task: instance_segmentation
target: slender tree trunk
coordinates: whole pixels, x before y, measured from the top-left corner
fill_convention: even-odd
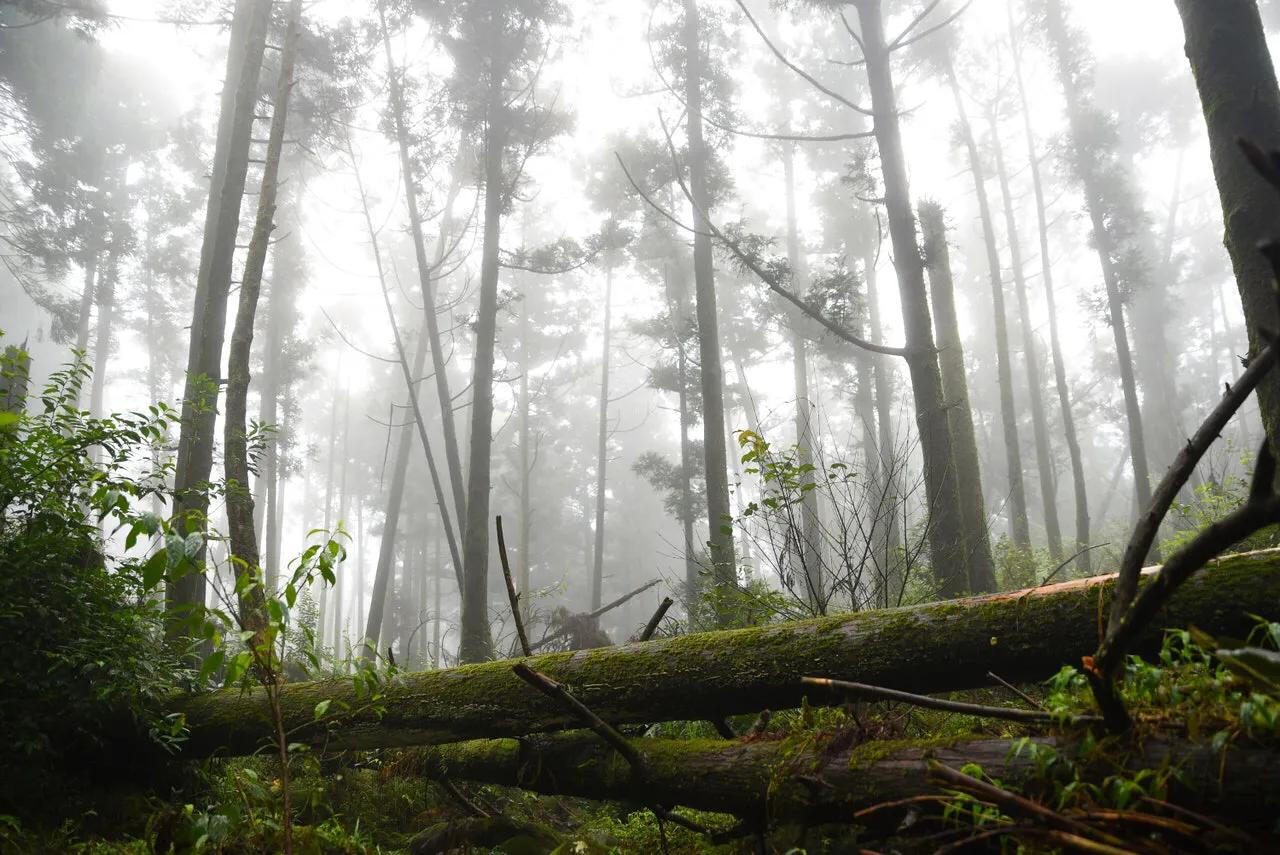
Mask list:
[[[901,299],[906,344],[910,351],[907,362],[911,380],[924,467],[929,516],[928,532],[932,569],[945,597],[969,589],[972,584],[965,561],[964,528],[940,372],[934,344],[928,300],[910,196],[888,46],[885,37],[880,0],[857,0],[873,107],[875,132],[881,160],[885,201]]]
[[[612,312],[613,267],[611,262],[606,261],[605,280],[602,359],[598,420],[595,519],[593,562],[591,577],[591,610],[596,611],[602,603],[603,564],[605,540],[606,473],[608,449],[608,409],[610,354],[610,331]]]
[[[1185,33],[1185,49],[1204,110],[1210,145],[1210,154],[1224,215],[1225,239],[1243,306],[1251,355],[1267,344],[1266,332],[1280,328],[1273,271],[1257,245],[1276,238],[1280,219],[1280,196],[1261,178],[1240,152],[1236,140],[1244,139],[1267,151],[1280,148],[1280,89],[1255,0],[1176,0]],[[1280,375],[1272,370],[1257,387],[1262,422],[1273,448],[1280,448]]]
[[[1086,110],[1087,98],[1078,76],[1078,58],[1068,30],[1060,0],[1045,0],[1046,28],[1066,102],[1068,121],[1073,142],[1070,153],[1073,169],[1082,185],[1093,231],[1093,239],[1102,270],[1125,405],[1128,437],[1137,508],[1144,508],[1150,503],[1151,489],[1143,421],[1123,307],[1120,276],[1116,268],[1117,247],[1105,217],[1103,180],[1093,157],[1080,144],[1092,133]]]
[[[1062,545],[1056,498],[1056,478],[1053,468],[1048,426],[1044,403],[1039,361],[1031,319],[1015,210],[997,122],[992,116],[991,136],[1004,210],[1021,331],[1038,471],[1048,546],[1052,558],[1055,562],[1063,560]]]
[[[202,534],[206,531],[209,500],[206,484],[211,476],[226,313],[232,274],[232,266],[247,171],[260,72],[272,5],[271,0],[237,0],[232,22],[199,271],[196,286],[174,482],[175,519],[181,532]],[[180,620],[170,621],[170,635],[181,634],[181,613],[206,602],[206,581],[203,572],[190,573],[167,587],[169,612]],[[203,550],[197,557],[202,563]]]
[[[697,0],[684,0],[685,17],[683,38],[686,60],[685,98],[687,106],[688,166],[695,228],[694,247],[695,308],[698,322],[699,362],[703,409],[704,475],[706,484],[711,570],[717,586],[727,590],[735,587],[737,573],[731,522],[727,468],[726,434],[724,413],[722,360],[719,341],[713,257],[708,224],[710,197],[708,185],[708,154],[703,137],[702,120],[702,51]]]
[[[422,446],[442,523],[456,568],[462,568],[462,561],[441,478],[436,465],[417,390],[416,372],[410,368],[390,297],[375,226],[369,209],[368,200],[353,150],[348,137],[347,148],[352,164],[378,277],[382,300],[393,336],[397,359],[409,398],[410,408]],[[378,652],[376,645],[381,636],[388,588],[394,569],[394,555],[388,554],[386,562],[380,559],[375,576],[367,622],[363,638],[365,643],[362,657],[371,662]],[[404,486],[404,468],[399,468],[393,479],[391,500],[395,503],[395,516],[397,520]],[[384,541],[389,539],[393,550],[395,541],[394,521],[389,521],[393,527],[390,532],[384,532]]]
[[[693,425],[688,398],[689,368],[685,344],[688,319],[686,292],[680,271],[678,259],[673,259],[664,265],[664,276],[668,298],[669,312],[676,342],[676,365],[677,373],[681,479],[679,509],[683,534],[686,593],[692,603],[700,587],[699,569],[694,531],[694,510],[692,480],[695,465],[693,448],[689,436]]]
[[[877,507],[871,509],[873,546],[880,575],[881,596],[875,601],[884,607],[896,606],[904,584],[904,567],[898,549],[900,534],[898,508],[901,502],[901,483],[892,413],[894,380],[891,366],[883,355],[866,354],[871,360],[874,394],[878,455],[868,461],[871,495],[878,498]],[[878,283],[875,248],[869,245],[862,261],[867,298],[868,322],[872,341],[883,341],[883,331],[878,300]],[[875,244],[880,240],[877,232]]]
[[[961,133],[966,148],[975,187],[987,258],[992,295],[998,380],[1008,485],[1008,502],[1012,540],[1020,548],[1029,549],[1031,545],[1024,484],[1016,405],[1014,398],[1005,298],[993,220],[986,191],[985,173],[974,135],[965,111],[958,81],[949,55],[946,62],[946,75],[954,100]]]
[[[956,474],[958,478],[971,583],[974,590],[987,591],[995,589],[995,578],[976,441],[968,392],[964,355],[954,297],[954,290],[942,208],[935,203],[922,203],[919,208],[925,263],[928,271],[941,374],[951,432]]]
[[[96,283],[100,254],[98,250],[88,251],[83,261],[83,287],[79,305],[77,328],[76,350],[87,354],[91,330],[92,310],[95,300]]]
[[[115,304],[115,290],[119,275],[119,258],[118,253],[114,247],[108,252],[105,270],[100,278],[95,296],[98,308],[95,351],[89,413],[95,417],[103,415],[105,386],[110,354]]]
[[[483,159],[485,192],[479,297],[475,329],[470,440],[470,457],[466,503],[468,515],[464,531],[461,629],[459,651],[460,662],[471,663],[489,659],[493,651],[488,619],[489,513],[492,457],[493,382],[498,304],[499,258],[501,219],[505,193],[504,186],[503,156],[508,140],[507,118],[501,71],[496,58],[490,60]]]
[[[522,306],[519,330],[522,365],[519,387],[519,423],[520,479],[519,494],[520,508],[519,553],[517,557],[517,585],[521,595],[520,606],[522,616],[527,620],[529,613],[531,592],[530,562],[531,522],[532,507],[531,494],[531,475],[536,458],[530,454],[531,433],[530,426],[530,406],[529,373],[531,365],[528,336],[528,325],[529,304],[526,296]]]
[[[800,575],[806,582],[805,596],[815,614],[825,614],[827,601],[821,555],[821,525],[813,471],[815,442],[812,427],[813,404],[810,396],[806,341],[799,325],[805,320],[795,312],[789,315],[792,327],[790,341],[793,357],[793,378],[797,461],[803,472],[800,479],[801,499],[801,525],[798,532],[799,540]],[[808,287],[808,271],[800,245],[795,204],[794,143],[785,141],[782,146],[786,200],[787,230],[787,252],[797,290],[802,294]]]
[[[460,187],[456,177],[461,170],[455,167],[455,178],[448,194],[435,264],[428,264],[424,241],[408,133],[406,126],[403,84],[393,61],[383,2],[379,0],[378,10],[389,81],[390,106],[397,139],[411,234],[424,304],[424,313],[437,393],[440,405],[445,454],[454,503],[455,518],[460,526],[466,522],[463,474],[453,414],[453,406],[445,358],[438,324],[435,300],[435,274],[443,260],[449,235],[449,211]]]
[[[263,633],[267,627],[266,599],[275,589],[266,590],[254,521],[254,502],[250,486],[247,403],[250,380],[250,363],[256,313],[271,235],[275,228],[276,203],[279,175],[302,9],[301,0],[290,0],[287,29],[284,39],[258,201],[256,219],[247,253],[230,345],[224,433],[226,488],[225,497],[233,572],[247,574],[254,584],[247,586],[238,585],[241,627]]]
[[[1051,352],[1056,386],[1061,414],[1063,435],[1067,445],[1072,474],[1075,503],[1075,551],[1084,550],[1090,540],[1090,520],[1088,496],[1082,454],[1077,436],[1058,325],[1046,206],[1035,139],[1031,124],[1026,90],[1022,72],[1019,44],[1010,6],[1009,22],[1016,82],[1018,91],[1037,216],[1041,270],[1048,313]],[[1085,551],[1077,558],[1081,572],[1086,575],[1092,572],[1092,552]]]

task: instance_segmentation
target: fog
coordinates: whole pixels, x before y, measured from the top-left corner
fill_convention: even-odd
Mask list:
[[[546,649],[636,638],[664,596],[677,600],[658,633],[894,605],[988,587],[1011,588],[1115,569],[1149,484],[1142,484],[1090,205],[1132,251],[1113,252],[1152,484],[1237,375],[1249,347],[1200,105],[1172,1],[996,0],[882,3],[908,189],[882,176],[883,103],[872,104],[863,4],[746,2],[700,0],[701,109],[691,108],[684,31],[689,4],[528,0],[496,14],[484,3],[313,1],[303,4],[274,214],[248,364],[248,430],[254,543],[268,580],[277,582],[319,529],[346,532],[336,588],[308,591],[316,634],[340,658],[364,643],[415,669],[457,663],[467,600],[474,640],[462,660],[518,650],[493,520],[501,516],[511,575],[532,640],[559,634]],[[0,271],[2,344],[26,343],[36,390],[81,347],[94,373],[80,400],[96,417],[169,402],[176,416],[155,457],[171,485],[181,456],[178,411],[190,389],[193,323],[201,330],[202,251],[212,258],[207,215],[235,4],[191,0],[0,1],[0,80],[4,269]],[[850,340],[913,349],[890,207],[898,189],[942,207],[960,347],[942,329],[936,247],[925,260],[947,421],[968,408],[977,469],[947,459],[965,526],[963,579],[941,570],[915,374],[901,354],[871,353]],[[227,301],[202,304],[226,316],[218,379],[226,370],[265,171],[290,4],[277,1],[261,68]],[[1203,523],[1207,505],[1239,489],[1264,430],[1251,401],[1204,459],[1163,534]],[[207,602],[235,587],[226,488],[210,492]],[[211,469],[193,480],[226,485],[222,397]],[[701,239],[714,266],[713,310],[696,267]],[[1108,199],[1090,199],[1079,164],[1097,164]],[[1054,42],[1046,5],[1065,15],[1067,43]],[[1089,529],[1080,531],[1076,475],[1083,476]],[[656,581],[595,621],[581,617]],[[690,114],[699,117],[706,155],[690,142]],[[424,315],[424,283],[434,307],[435,347]],[[962,353],[962,395],[945,359]],[[984,180],[978,188],[959,106]],[[410,163],[415,213],[407,205],[404,163]]]

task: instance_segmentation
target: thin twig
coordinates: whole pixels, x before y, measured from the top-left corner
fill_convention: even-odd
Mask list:
[[[645,766],[645,760],[638,750],[612,726],[602,720],[584,704],[572,695],[562,684],[522,663],[517,663],[512,666],[512,671],[522,680],[568,709],[586,726],[598,735],[624,758],[638,777],[643,777]]]
[[[991,671],[987,671],[987,675],[1002,686],[1019,697],[1030,705],[1039,709],[1043,710],[1043,705],[1024,692]]]
[[[673,605],[674,601],[671,597],[665,597],[647,624],[639,637],[639,641],[647,641],[651,639],[669,608]]]
[[[441,774],[437,780],[447,793],[458,802],[469,812],[482,819],[490,819],[490,814],[465,795],[447,775]]]
[[[1101,723],[1102,717],[1089,715],[1067,716],[1058,716],[1042,710],[1028,710],[981,705],[947,700],[860,683],[816,677],[804,676],[800,681],[807,685],[840,690],[878,699],[896,701],[930,709],[1026,723],[1059,724],[1075,725]]]
[[[502,523],[502,515],[497,515],[495,519],[497,539],[501,564],[512,613],[522,653],[527,657],[533,655],[523,623],[519,606],[520,595],[515,589],[509,564]]]

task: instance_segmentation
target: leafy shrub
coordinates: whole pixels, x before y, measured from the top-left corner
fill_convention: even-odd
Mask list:
[[[183,673],[180,659],[163,644],[161,603],[147,593],[144,577],[164,573],[165,550],[148,559],[128,556],[140,538],[160,533],[164,523],[155,515],[138,509],[163,489],[151,453],[165,438],[173,413],[161,404],[142,412],[94,419],[76,406],[82,387],[92,372],[81,359],[55,373],[29,405],[21,396],[0,413],[0,720],[9,743],[0,766],[14,764],[24,774],[3,776],[26,793],[38,793],[31,776],[50,772],[83,748],[100,742],[119,716],[132,713],[161,741],[176,739],[175,725],[153,714],[154,701],[171,691]],[[25,369],[25,355],[11,348],[4,356],[7,380]],[[125,531],[125,556],[107,546],[109,537]]]

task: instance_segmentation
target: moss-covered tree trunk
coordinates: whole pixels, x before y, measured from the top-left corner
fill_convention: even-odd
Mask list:
[[[616,724],[677,720],[716,720],[726,715],[797,706],[809,692],[799,683],[802,675],[828,676],[917,692],[937,692],[989,685],[991,672],[1011,681],[1040,680],[1093,652],[1113,577],[1094,578],[1022,591],[897,609],[865,612],[737,630],[703,633],[593,650],[548,654],[524,660],[530,667],[564,683],[599,716]],[[359,748],[402,746],[524,734],[574,726],[574,716],[521,681],[504,660],[400,676],[381,688],[376,702],[346,679],[286,685],[280,696],[286,726],[293,741]],[[1254,623],[1249,613],[1280,619],[1280,550],[1236,555],[1217,561],[1181,588],[1138,646],[1139,653],[1158,649],[1164,627],[1194,625],[1210,633],[1245,637]],[[175,700],[169,711],[184,714],[191,733],[183,751],[188,757],[252,753],[269,734],[262,695],[231,690]],[[316,704],[330,699],[330,715],[317,722]]]
[[[820,736],[750,741],[635,739],[629,741],[645,760],[646,774],[640,779],[621,756],[592,733],[574,732],[523,739],[483,740],[411,751],[397,764],[431,777],[446,773],[453,778],[522,788],[548,794],[685,806],[705,810],[799,822],[847,821],[854,812],[877,804],[886,808],[861,820],[884,824],[891,831],[918,802],[893,807],[894,802],[946,792],[929,774],[930,760],[958,769],[972,762],[1007,788],[1033,784],[1039,773],[1031,751],[1013,751],[1013,739],[958,737],[930,740],[875,741],[843,748],[823,743]],[[1140,747],[1117,746],[1107,753],[1109,762],[1122,757],[1132,769],[1177,765],[1180,773],[1168,797],[1175,803],[1248,824],[1269,824],[1280,804],[1280,749],[1233,746],[1224,753],[1201,741],[1146,739]],[[1116,768],[1111,762],[1084,769],[1081,778],[1099,783]],[[1069,742],[1042,737],[1033,740],[1070,757],[1073,748]]]
[[[1226,245],[1231,259],[1244,310],[1251,351],[1255,352],[1266,343],[1262,331],[1280,328],[1271,267],[1256,246],[1280,233],[1280,195],[1258,177],[1239,149],[1236,141],[1243,138],[1265,149],[1280,148],[1280,90],[1255,0],[1176,0],[1186,36],[1185,49],[1196,82],[1209,135],[1211,159],[1223,209]],[[1280,424],[1280,373],[1272,371],[1258,386],[1263,424],[1275,448]]]
[[[979,461],[954,294],[954,288],[942,209],[938,204],[926,202],[919,206],[925,263],[929,274],[931,306],[933,310],[940,365],[951,433],[956,472],[960,487],[971,586],[978,591],[994,590],[995,577]]]

